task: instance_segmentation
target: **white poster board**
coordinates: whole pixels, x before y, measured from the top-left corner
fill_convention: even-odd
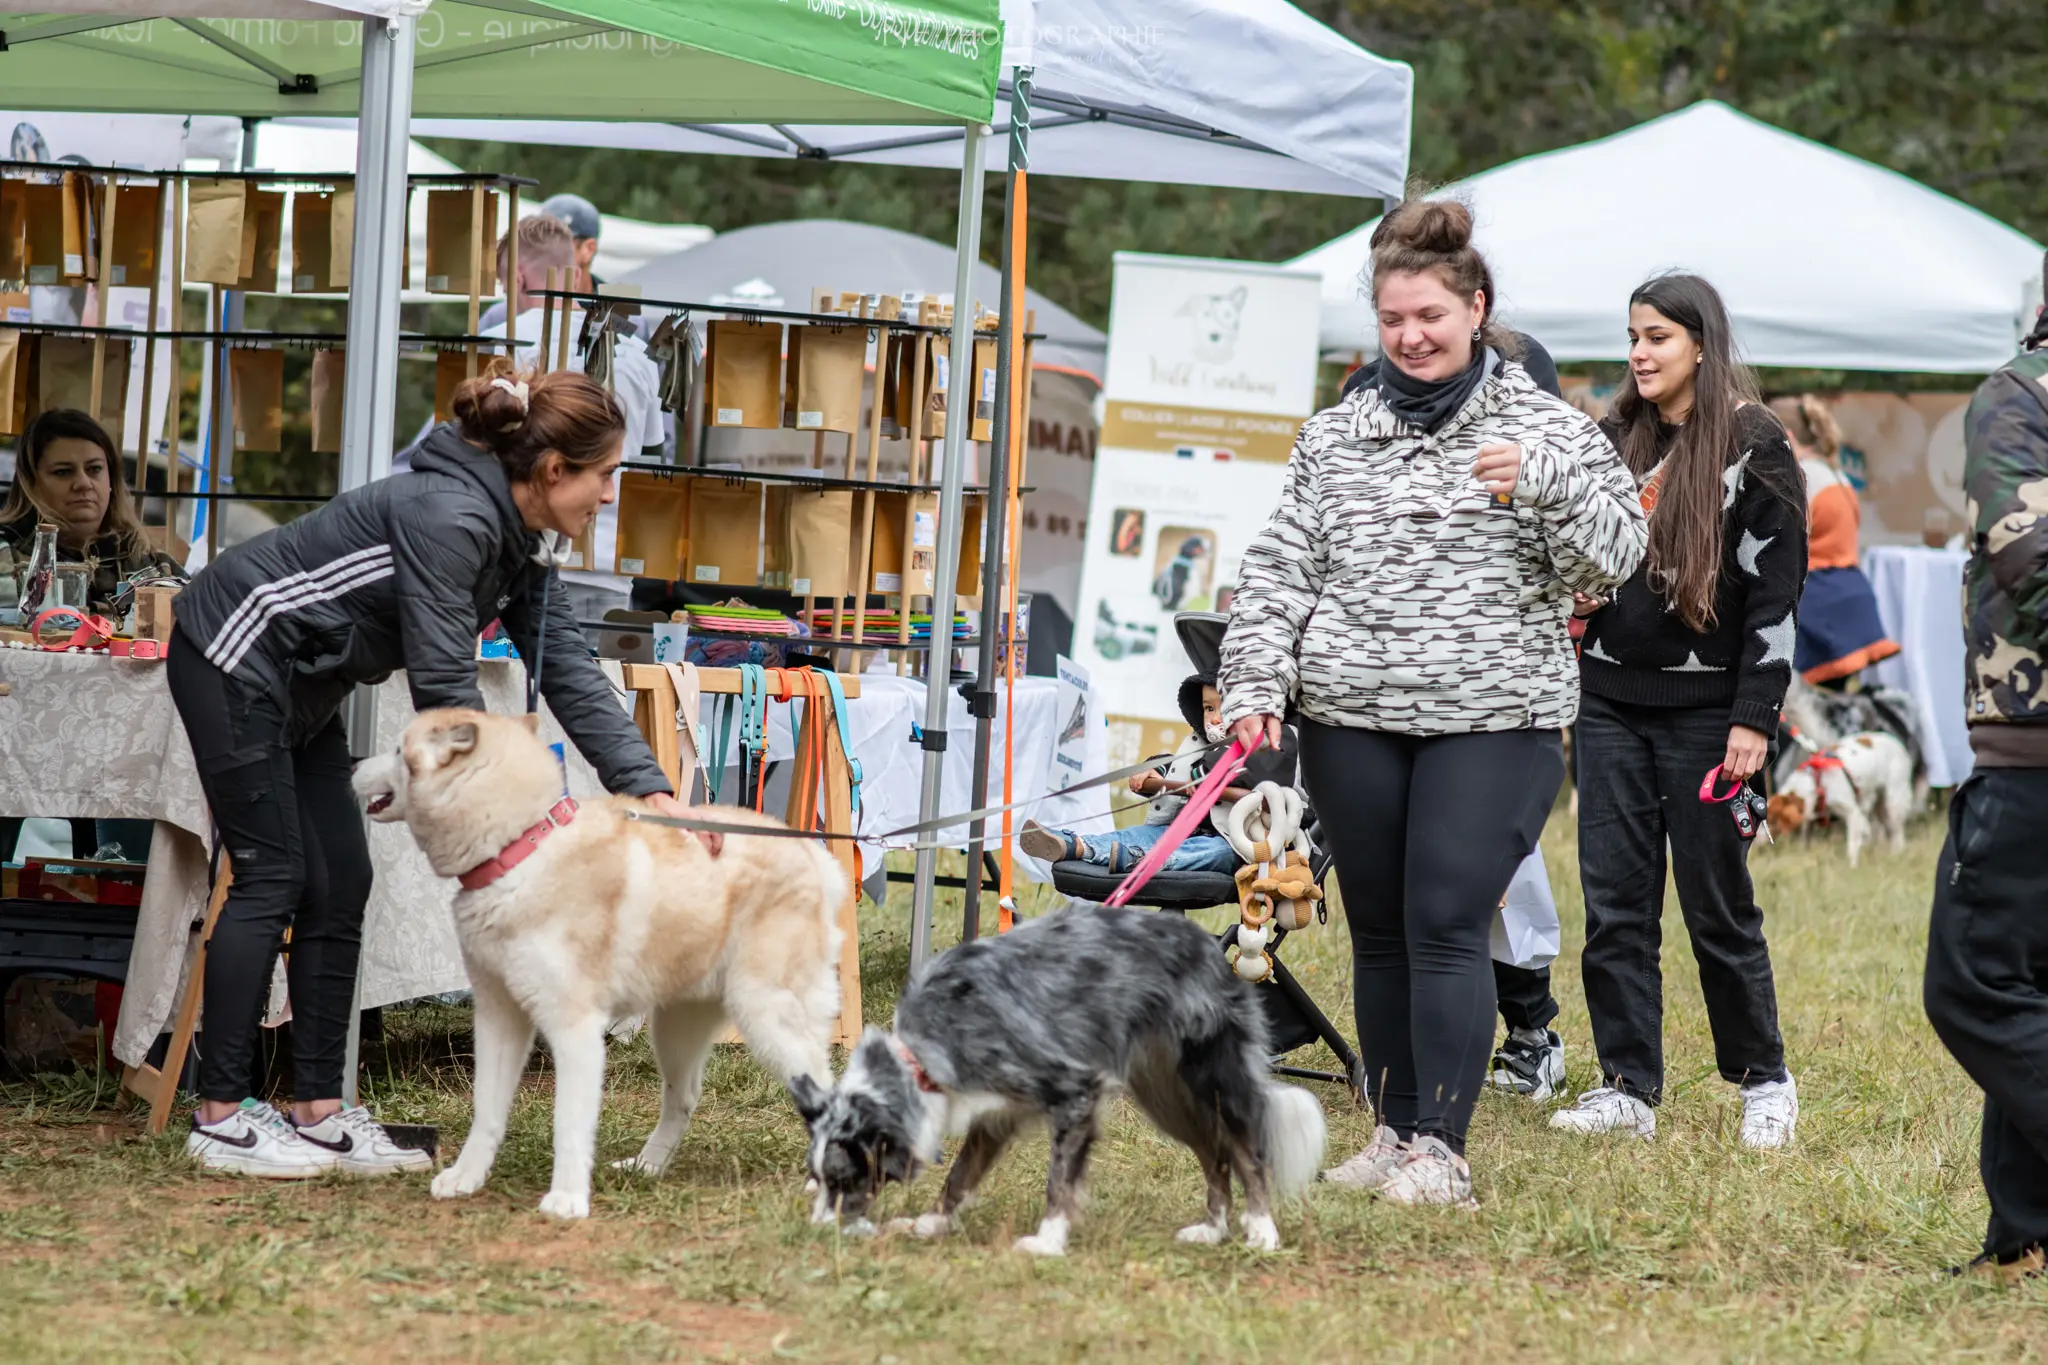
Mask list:
[[[1052,782],[1053,791],[1063,791],[1082,778],[1086,770],[1091,735],[1097,724],[1090,679],[1087,670],[1062,654],[1056,658],[1057,698],[1055,712],[1057,725]]]
[[[1113,764],[1172,749],[1187,729],[1174,699],[1190,665],[1173,634],[1172,617],[1179,611],[1227,610],[1241,555],[1271,516],[1299,424],[1314,410],[1321,276],[1293,268],[1119,252],[1115,264],[1103,419],[1089,508],[1073,653],[1091,676],[1099,711],[1109,719]]]

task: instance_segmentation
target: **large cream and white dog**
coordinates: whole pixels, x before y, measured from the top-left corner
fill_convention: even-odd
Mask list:
[[[628,820],[632,797],[589,802],[556,824],[563,776],[557,759],[522,720],[472,711],[423,712],[404,732],[397,752],[360,763],[353,782],[374,820],[405,821],[436,873],[488,884],[459,888],[451,906],[475,1000],[476,1081],[473,1125],[456,1161],[432,1182],[435,1197],[467,1196],[483,1186],[498,1150],[537,1028],[550,1047],[556,1072],[553,1176],[540,1211],[565,1218],[586,1217],[609,1026],[616,1019],[645,1012],[663,1083],[662,1114],[640,1153],[620,1166],[657,1174],[666,1166],[698,1104],[708,1051],[729,1018],[760,1062],[787,1084],[800,1077],[830,1088],[828,1038],[840,1006],[838,912],[850,887],[842,869],[822,847],[808,840],[730,836],[715,858],[698,839],[675,829]],[[782,828],[766,816],[719,808],[719,820]]]

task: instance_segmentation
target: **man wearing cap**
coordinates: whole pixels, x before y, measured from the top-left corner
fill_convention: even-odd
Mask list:
[[[538,213],[567,225],[573,240],[574,281],[564,286],[582,292],[594,292],[602,281],[591,272],[591,266],[598,251],[603,217],[589,200],[575,194],[561,193],[550,197],[541,204]],[[500,301],[490,305],[481,318],[479,326],[486,331],[502,327],[507,314],[507,303]]]

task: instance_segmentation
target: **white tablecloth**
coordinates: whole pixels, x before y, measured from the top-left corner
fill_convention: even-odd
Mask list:
[[[114,1050],[122,1061],[139,1062],[172,1015],[206,900],[208,818],[187,741],[163,683],[161,664],[0,649],[0,680],[12,684],[11,695],[0,699],[0,815],[150,819],[157,822]],[[447,906],[451,888],[432,873],[403,826],[371,824],[369,841],[375,876],[365,919],[360,1000],[369,1007],[467,987]],[[877,832],[916,822],[922,752],[910,740],[911,724],[924,718],[925,688],[916,681],[871,674],[848,709],[854,752],[865,772],[861,830]],[[1027,679],[1017,685],[1020,795],[1045,792],[1052,769],[1057,688],[1051,679]],[[957,693],[951,699],[941,810],[967,809],[972,757],[972,721]],[[1100,787],[1074,796],[1054,796],[1022,812],[1052,823],[1107,827],[1110,793]],[[479,666],[479,683],[491,710],[513,714],[524,707],[524,674],[517,662],[486,661]],[[380,689],[378,747],[391,746],[413,713],[402,673]],[[581,798],[602,794],[594,773],[570,744],[567,748],[571,792]],[[771,759],[793,754],[786,705],[771,707]],[[1099,728],[1089,747],[1089,771],[1106,767],[1106,731]],[[1002,730],[998,721],[991,792],[1001,793]],[[964,847],[967,830],[945,830],[940,842]],[[562,737],[551,716],[543,715],[542,735],[552,742]],[[879,847],[869,848],[868,866],[879,866]]]
[[[1964,551],[1913,546],[1875,546],[1864,552],[1863,567],[1873,587],[1886,634],[1901,645],[1900,653],[1871,667],[1870,681],[1907,692],[1917,703],[1930,783],[1943,787],[1959,785],[1973,769],[1964,705],[1965,649],[1962,610],[1962,582],[1968,555]]]

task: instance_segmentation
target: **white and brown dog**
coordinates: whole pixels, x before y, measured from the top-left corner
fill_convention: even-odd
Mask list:
[[[476,1081],[473,1125],[456,1161],[432,1182],[436,1198],[464,1197],[482,1187],[496,1156],[537,1028],[547,1040],[555,1064],[554,1169],[541,1212],[570,1219],[587,1216],[598,1115],[604,1087],[606,1029],[614,1019],[645,1012],[663,1084],[661,1116],[638,1156],[618,1165],[656,1175],[667,1165],[697,1105],[709,1049],[730,1019],[759,1061],[781,1080],[830,1087],[828,1036],[839,1009],[839,913],[850,887],[842,869],[818,844],[800,839],[730,836],[715,859],[699,840],[674,829],[628,819],[642,803],[627,797],[580,805],[564,797],[557,757],[522,720],[472,711],[423,712],[406,730],[396,753],[364,761],[353,781],[373,820],[405,821],[436,873],[461,880],[451,906],[475,1002]],[[719,820],[782,829],[768,817],[720,808]]]
[[[1856,867],[1873,822],[1895,852],[1904,848],[1906,820],[1926,804],[1925,777],[1916,780],[1913,759],[1905,744],[1891,734],[1877,732],[1854,734],[1807,757],[1768,800],[1768,822],[1774,837],[1785,837],[1824,817],[1839,819],[1845,827],[1848,863]]]

